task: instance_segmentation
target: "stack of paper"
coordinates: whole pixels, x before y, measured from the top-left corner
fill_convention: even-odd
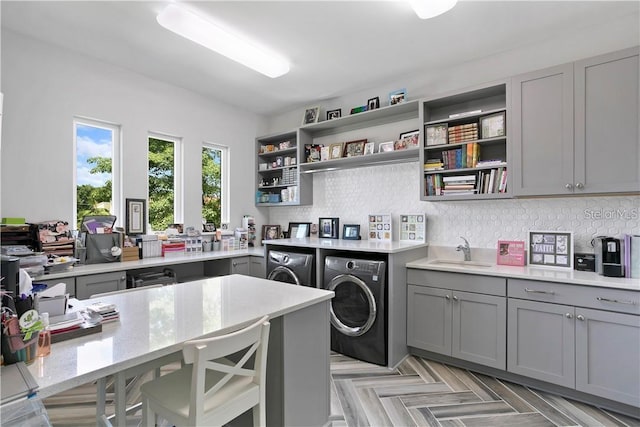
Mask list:
[[[119,313],[115,304],[109,303],[100,302],[96,302],[86,307],[86,310],[91,313],[99,314],[102,318],[102,323],[105,323],[118,320],[119,318]]]

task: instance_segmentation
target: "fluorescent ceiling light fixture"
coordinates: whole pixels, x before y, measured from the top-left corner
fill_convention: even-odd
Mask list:
[[[216,52],[269,77],[275,78],[285,74],[290,70],[288,61],[273,53],[259,47],[231,33],[199,15],[189,10],[182,8],[175,4],[169,4],[157,17],[158,23],[167,29],[177,34]]]
[[[428,19],[437,16],[446,12],[453,8],[456,4],[458,0],[408,0],[411,6],[420,19]]]

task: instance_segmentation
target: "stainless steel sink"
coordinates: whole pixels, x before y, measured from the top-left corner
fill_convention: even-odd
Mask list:
[[[439,259],[435,259],[428,262],[428,264],[437,265],[456,267],[469,267],[473,268],[480,267],[492,267],[492,264],[480,262],[472,261],[455,260]]]

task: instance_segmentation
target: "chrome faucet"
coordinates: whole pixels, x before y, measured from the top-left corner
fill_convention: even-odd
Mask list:
[[[464,261],[471,261],[471,249],[469,245],[469,242],[465,238],[461,236],[460,238],[464,240],[465,244],[464,246],[460,244],[456,247],[456,251],[462,251],[464,255]]]

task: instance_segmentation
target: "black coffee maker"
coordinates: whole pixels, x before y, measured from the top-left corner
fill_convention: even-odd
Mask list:
[[[624,252],[625,254],[624,240],[619,238],[609,237],[596,237],[595,242],[596,272],[604,276],[613,277],[625,277],[624,264]]]

